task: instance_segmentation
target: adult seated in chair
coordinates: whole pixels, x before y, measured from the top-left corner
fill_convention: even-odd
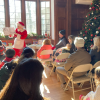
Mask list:
[[[60,32],[59,30],[59,38],[60,38],[58,42],[55,46],[55,51],[54,49],[53,55],[54,55],[57,49],[62,47],[66,46],[67,42],[67,40],[65,36],[66,33],[65,30],[61,30]],[[57,53],[56,57],[58,55]]]
[[[88,52],[83,48],[81,47],[84,47],[84,39],[80,37],[76,37],[74,42],[75,46],[77,49],[76,51],[69,56],[65,63],[65,66],[63,67],[57,67],[57,73],[62,83],[62,85],[63,87],[66,83],[63,75],[68,75],[69,76],[75,67],[79,66],[77,65],[87,64],[91,62],[91,58]],[[76,77],[84,75],[86,73],[75,73],[74,77],[75,76]]]
[[[91,49],[89,54],[91,55],[91,64],[93,65],[98,61],[100,61],[100,36],[98,36],[94,37],[93,41],[94,39],[94,44],[92,48]]]

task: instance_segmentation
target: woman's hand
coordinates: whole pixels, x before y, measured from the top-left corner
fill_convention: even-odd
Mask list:
[[[14,34],[17,35],[17,33]]]

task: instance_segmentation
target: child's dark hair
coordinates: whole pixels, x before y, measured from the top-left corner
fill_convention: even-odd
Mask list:
[[[2,41],[0,39],[0,46],[2,46]]]
[[[99,66],[95,69],[95,73],[98,79],[99,77],[100,79],[100,66]]]
[[[8,49],[5,54],[6,54],[6,57],[11,58],[13,58],[15,54],[15,50],[13,49]]]
[[[18,63],[17,64],[23,60],[25,58],[32,58],[34,56],[35,52],[32,48],[26,47],[25,47],[20,57],[19,58],[14,60],[14,63]]]

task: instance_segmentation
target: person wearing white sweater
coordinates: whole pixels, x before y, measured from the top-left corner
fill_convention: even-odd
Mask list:
[[[96,68],[95,71],[95,79],[96,89],[95,93],[94,91],[90,91],[86,96],[80,95],[79,99],[82,100],[100,100],[100,66]]]

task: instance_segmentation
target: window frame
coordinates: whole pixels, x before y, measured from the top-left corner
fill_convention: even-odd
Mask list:
[[[21,1],[21,20],[25,25],[26,28],[26,12],[25,8],[26,10],[25,5],[25,1],[36,1],[36,27],[37,33],[38,35],[42,35],[41,30],[41,1],[50,1],[50,36],[51,34],[51,30],[52,32],[51,27],[51,0],[15,0],[17,1]],[[5,18],[5,27],[10,27],[10,13],[9,4],[9,0],[4,0],[4,4]]]

